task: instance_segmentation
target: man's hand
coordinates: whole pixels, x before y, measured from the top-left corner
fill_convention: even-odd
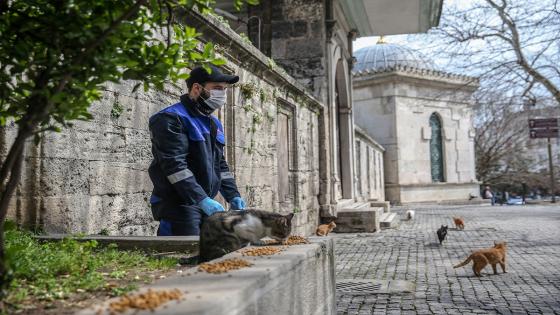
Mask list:
[[[240,197],[234,197],[230,202],[231,209],[234,210],[244,210],[246,205],[244,200]]]
[[[207,215],[210,216],[216,212],[225,211],[225,210],[221,204],[214,200],[209,197],[207,197],[198,203],[200,204],[198,204]]]

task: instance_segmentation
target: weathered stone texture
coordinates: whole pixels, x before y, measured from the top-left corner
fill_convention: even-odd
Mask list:
[[[271,57],[303,85],[314,91],[316,96],[320,96],[318,87],[323,87],[327,80],[327,69],[325,57],[325,47],[326,35],[324,27],[324,1],[287,0],[275,6],[271,22],[272,28]]]
[[[380,145],[367,135],[367,133],[359,127],[355,126],[355,158],[356,162],[355,169],[355,192],[357,201],[379,200],[383,201],[385,197],[383,174],[383,162],[382,162],[384,150]]]
[[[363,128],[368,135],[375,138],[385,149],[385,173],[386,195],[388,200],[401,203],[420,201],[453,200],[467,200],[471,194],[476,196],[478,192],[474,163],[474,144],[472,134],[472,111],[468,98],[477,86],[473,79],[434,72],[420,74],[414,69],[398,69],[366,75],[359,75],[354,78],[355,121],[357,125]],[[442,131],[442,147],[444,171],[444,183],[432,183],[431,170],[430,143],[431,136],[430,117],[434,112],[441,119]]]
[[[74,127],[59,133],[48,133],[38,147],[28,144],[22,181],[11,204],[9,216],[21,223],[43,226],[47,232],[74,232],[97,233],[104,229],[113,234],[129,234],[154,235],[157,223],[153,221],[148,201],[152,187],[147,171],[152,158],[148,121],[150,116],[164,107],[178,102],[179,95],[186,90],[184,83],[178,88],[169,84],[163,91],[131,92],[135,82],[122,82],[121,84],[107,83],[102,99],[91,105],[90,111],[94,117],[93,121],[75,123]],[[318,123],[322,106],[288,76],[277,68],[271,70],[264,56],[246,44],[230,30],[202,27],[205,38],[228,48],[221,51],[228,60],[226,68],[241,76],[240,84],[231,89],[228,103],[218,114],[223,123],[226,136],[226,155],[237,180],[239,189],[249,207],[260,208],[272,211],[295,212],[294,234],[312,234],[318,221],[319,153]],[[291,108],[292,129],[290,154],[295,162],[288,174],[278,174],[277,118],[281,103]],[[290,176],[291,193],[294,197],[288,205],[279,203],[278,192],[279,176]],[[7,147],[15,136],[15,127],[0,129],[1,157],[6,155]],[[303,32],[310,27],[302,20],[293,24],[294,32]],[[253,96],[248,98],[242,91],[250,85],[254,87]],[[227,37],[214,37],[222,31],[229,32]],[[213,25],[214,21],[205,21],[206,25]],[[221,43],[227,38],[231,42]],[[240,53],[247,54],[240,59]]]

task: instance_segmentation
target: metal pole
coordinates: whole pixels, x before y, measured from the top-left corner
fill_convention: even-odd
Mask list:
[[[548,144],[548,154],[549,160],[550,180],[550,186],[552,194],[552,201],[550,202],[554,203],[556,202],[555,191],[556,191],[555,186],[555,182],[553,165],[552,156],[551,144],[550,137],[547,138]]]

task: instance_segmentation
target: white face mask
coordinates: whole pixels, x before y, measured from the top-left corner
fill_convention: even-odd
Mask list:
[[[206,99],[204,101],[208,107],[209,107],[214,110],[216,110],[222,107],[226,102],[226,90],[209,90],[211,91],[207,91],[210,96]]]

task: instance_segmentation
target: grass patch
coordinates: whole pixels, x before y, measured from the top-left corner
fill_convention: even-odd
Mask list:
[[[124,294],[137,288],[137,283],[148,282],[145,275],[154,270],[165,271],[172,269],[177,263],[176,259],[151,257],[140,251],[126,251],[118,250],[114,244],[106,247],[99,247],[96,241],[79,241],[72,239],[65,239],[59,242],[48,242],[42,243],[36,240],[30,232],[13,228],[6,231],[6,248],[14,279],[10,287],[6,301],[10,305],[17,309],[19,304],[28,304],[41,301],[48,302],[62,299],[66,299],[74,294],[103,291],[112,296]]]

